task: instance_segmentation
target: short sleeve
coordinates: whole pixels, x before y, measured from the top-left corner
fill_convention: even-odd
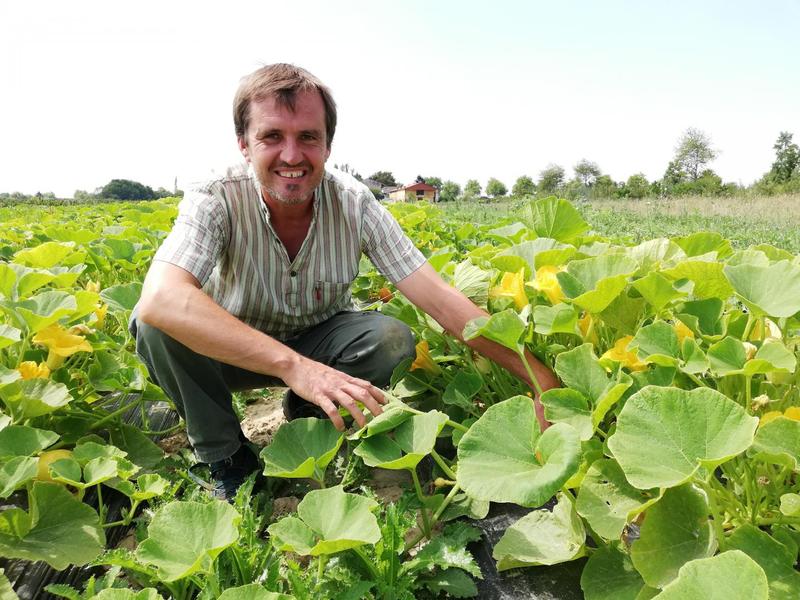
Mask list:
[[[378,202],[371,193],[367,192],[363,195],[363,209],[362,246],[364,251],[379,271],[393,283],[401,281],[421,267],[426,261],[425,256],[416,247],[387,209]]]
[[[172,229],[154,256],[154,260],[159,260],[181,267],[196,277],[201,285],[205,285],[227,244],[230,228],[226,209],[220,197],[210,188],[188,191],[179,205],[179,213]]]

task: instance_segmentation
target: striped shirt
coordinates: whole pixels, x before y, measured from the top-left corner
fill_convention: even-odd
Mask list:
[[[381,273],[393,282],[401,281],[425,263],[425,258],[404,233],[397,222],[364,185],[345,173],[327,170],[315,193],[312,218],[307,236],[292,262],[272,226],[269,210],[262,200],[259,186],[251,169],[245,163],[227,170],[226,174],[187,192],[179,207],[179,214],[172,230],[153,258],[176,265],[195,275],[207,294],[217,303],[245,323],[279,339],[286,339],[345,310],[354,310],[349,287],[358,274],[361,255],[366,254]]]

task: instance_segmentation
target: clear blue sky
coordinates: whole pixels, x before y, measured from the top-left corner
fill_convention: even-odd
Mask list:
[[[330,162],[350,164],[365,176],[376,170],[390,170],[403,182],[422,174],[455,180],[499,178],[510,187],[520,174],[536,177],[551,162],[568,170],[581,158],[592,160],[617,181],[641,171],[650,179],[661,177],[682,132],[692,126],[707,132],[721,156],[711,165],[725,180],[749,183],[768,170],[774,155],[772,146],[781,129],[793,132],[800,142],[800,78],[798,74],[800,3],[788,0],[768,2],[383,2],[161,2],[7,2],[0,4],[0,191],[52,191],[70,197],[75,189],[92,190],[113,178],[129,178],[170,189],[176,176],[181,187],[239,159],[230,118],[230,103],[239,78],[263,63],[282,61],[303,65],[329,84],[339,104],[340,120]]]

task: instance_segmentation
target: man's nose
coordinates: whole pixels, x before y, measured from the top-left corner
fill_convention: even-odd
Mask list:
[[[282,147],[280,157],[281,161],[289,165],[299,164],[303,159],[302,152],[299,143],[295,140],[286,138]]]

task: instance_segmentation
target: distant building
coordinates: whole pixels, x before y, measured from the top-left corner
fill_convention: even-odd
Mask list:
[[[388,190],[384,190],[388,197],[389,201],[398,202],[410,202],[419,201],[438,202],[438,190],[434,187],[425,183],[414,183],[404,186],[402,186]]]

